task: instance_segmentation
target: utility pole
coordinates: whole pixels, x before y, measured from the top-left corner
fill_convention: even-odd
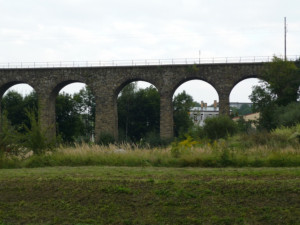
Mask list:
[[[287,30],[286,21],[286,17],[284,17],[284,60],[287,61],[286,46],[286,38]]]

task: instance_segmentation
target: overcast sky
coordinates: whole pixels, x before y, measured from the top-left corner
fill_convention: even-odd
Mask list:
[[[300,55],[300,0],[294,0],[173,0],[153,0],[149,1],[137,0],[24,0],[0,0],[0,62],[11,62],[82,61],[149,59],[198,58],[201,50],[201,58],[222,57],[261,56],[283,55],[284,47],[284,17],[287,17],[288,28],[287,39],[287,55]],[[195,82],[186,86],[187,91],[194,91],[196,100],[204,100],[210,103],[219,96],[214,96],[205,86],[195,86]],[[232,97],[231,101],[249,101],[247,98],[250,93],[244,93],[244,86],[236,97]]]

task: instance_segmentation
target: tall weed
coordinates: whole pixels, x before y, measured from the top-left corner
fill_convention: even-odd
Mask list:
[[[15,155],[19,155],[22,148],[20,144],[21,137],[17,130],[10,124],[10,122],[7,117],[7,113],[5,112],[4,112],[1,119],[2,130],[0,132],[0,157],[4,154]]]
[[[33,153],[38,155],[43,153],[48,150],[53,150],[56,144],[56,142],[55,138],[51,137],[49,138],[47,134],[48,131],[47,128],[43,128],[39,119],[34,111],[27,111],[26,114],[30,122],[30,126],[24,125],[25,131],[22,138],[23,143],[22,144],[24,147],[29,149],[33,151]]]

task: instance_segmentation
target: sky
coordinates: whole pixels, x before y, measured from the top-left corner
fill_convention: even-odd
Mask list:
[[[300,55],[300,18],[299,14],[300,4],[299,0],[189,0],[79,0],[0,0],[0,63],[29,62],[88,61],[156,59],[203,58],[262,56],[282,56],[284,52],[284,17],[287,17],[287,55],[293,56]],[[195,100],[211,103],[218,97],[214,90],[209,84],[198,81],[185,83],[176,93],[183,89],[192,94]],[[251,86],[258,82],[251,80],[244,84],[239,84],[231,94],[230,101],[249,102],[248,96],[251,92]],[[67,90],[72,92],[82,86],[76,85]],[[27,86],[17,88],[24,94],[27,90]],[[144,87],[143,82],[139,86]]]

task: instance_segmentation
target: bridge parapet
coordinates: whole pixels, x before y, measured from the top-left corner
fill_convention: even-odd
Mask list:
[[[181,65],[204,64],[213,64],[236,63],[245,63],[266,62],[270,62],[274,56],[244,56],[242,57],[222,57],[200,58],[185,58],[163,59],[146,59],[124,60],[109,60],[87,61],[63,61],[41,62],[0,62],[0,68],[51,68],[84,67],[111,67],[134,66],[148,66],[155,65],[153,66],[162,65]],[[291,56],[287,56],[288,60],[293,61],[297,60],[300,56],[295,55]],[[283,56],[280,57],[283,58]]]

